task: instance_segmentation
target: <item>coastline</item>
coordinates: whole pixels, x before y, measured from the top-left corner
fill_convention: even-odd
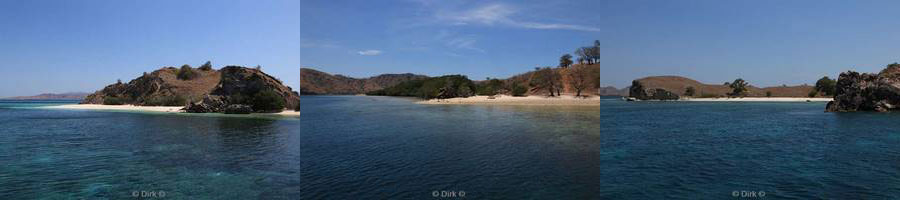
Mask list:
[[[67,105],[46,106],[40,108],[55,109],[85,110],[96,110],[119,111],[128,111],[151,112],[174,113],[187,113],[180,109],[184,107],[174,106],[145,106],[123,105],[110,105],[88,104],[65,104]],[[289,116],[298,116],[300,115],[298,111],[290,111],[286,110],[278,113],[253,113],[249,115],[266,115]]]
[[[797,97],[744,97],[742,98],[687,98],[679,99],[679,101],[685,101],[708,102],[828,102],[833,100],[833,98],[819,98]]]
[[[435,105],[525,105],[548,106],[600,106],[600,97],[576,98],[575,96],[565,95],[556,97],[536,96],[517,97],[505,95],[499,95],[492,99],[487,96],[476,96],[461,98],[439,99],[434,99],[415,102],[418,104]]]

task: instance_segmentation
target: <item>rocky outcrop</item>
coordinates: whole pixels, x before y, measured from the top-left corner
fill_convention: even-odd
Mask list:
[[[841,73],[837,81],[834,100],[828,103],[826,107],[827,112],[875,111],[882,112],[892,111],[900,107],[900,65],[892,64],[878,74],[861,73],[850,71]]]
[[[242,104],[232,104],[227,106],[224,110],[225,114],[249,114],[253,112],[253,110],[251,106]]]
[[[643,83],[638,80],[634,80],[629,90],[629,96],[641,100],[677,100],[681,97],[679,95],[670,91],[660,88],[650,88],[646,87]]]
[[[183,109],[188,112],[202,113],[207,112],[226,112],[230,105],[241,104],[251,105],[255,108],[251,112],[279,112],[285,109],[295,110],[299,105],[299,94],[295,92],[289,87],[283,85],[281,81],[264,73],[258,69],[253,69],[236,66],[230,66],[220,69],[221,74],[221,81],[212,91],[208,96],[199,101],[191,103]],[[262,97],[272,100],[276,100],[283,105],[281,108],[261,108],[260,104],[264,104],[268,105],[271,102],[260,102],[261,94],[271,94],[275,97]]]
[[[334,75],[311,69],[305,68],[301,68],[300,78],[301,83],[299,90],[302,95],[319,95],[336,94],[343,95],[364,94],[368,92],[374,91],[389,87],[394,86],[402,82],[413,80],[421,80],[429,77],[422,75],[417,75],[409,73],[401,74],[384,74],[367,78],[353,78],[340,75]]]

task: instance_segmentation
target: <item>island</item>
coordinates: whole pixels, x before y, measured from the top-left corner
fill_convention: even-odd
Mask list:
[[[79,109],[131,110],[166,112],[211,113],[240,114],[265,113],[288,115],[298,115],[299,105],[299,94],[283,84],[280,80],[263,72],[261,67],[251,68],[239,66],[227,66],[217,70],[213,69],[209,61],[198,68],[194,68],[189,65],[184,65],[179,68],[171,67],[164,67],[150,73],[145,73],[127,83],[119,81],[91,94],[84,98],[79,105],[63,105],[58,107],[62,108]]]

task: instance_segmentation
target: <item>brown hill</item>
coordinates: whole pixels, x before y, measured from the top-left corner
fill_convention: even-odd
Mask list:
[[[197,76],[187,79],[181,79],[177,77],[179,69],[172,67],[165,67],[150,73],[145,73],[141,76],[127,83],[118,82],[105,87],[101,90],[87,96],[81,103],[86,104],[128,104],[144,106],[184,106],[190,103],[206,101],[211,96],[223,97],[225,101],[216,106],[226,106],[234,103],[228,101],[230,96],[242,96],[241,105],[262,91],[272,91],[274,97],[268,99],[284,99],[282,107],[290,109],[297,108],[299,101],[298,94],[279,80],[263,72],[259,69],[254,69],[237,66],[228,66],[218,70],[202,70],[193,68],[189,69]]]
[[[633,81],[631,88],[628,96],[637,97],[651,93],[655,93],[657,89],[661,89],[665,91],[670,92],[675,95],[683,96],[688,87],[693,87],[695,91],[694,97],[723,97],[728,95],[732,90],[730,87],[723,84],[705,84],[688,78],[677,76],[654,76],[638,79]],[[814,87],[806,85],[798,86],[781,86],[760,88],[750,85],[747,92],[746,96],[757,97],[765,97],[767,92],[771,92],[771,97],[806,97]]]
[[[427,76],[408,73],[402,74],[384,74],[367,78],[353,78],[340,75],[334,75],[308,68],[301,68],[300,79],[300,93],[304,95],[319,95],[334,94],[343,95],[364,94],[373,91],[396,85],[405,81],[416,80],[428,78]]]
[[[155,101],[170,97],[174,97],[183,98],[185,102],[190,102],[199,100],[214,89],[221,79],[221,73],[216,70],[205,71],[203,70],[195,70],[197,75],[194,79],[186,80],[178,79],[176,73],[179,69],[172,67],[165,67],[150,73],[145,73],[141,76],[127,83],[119,82],[108,86],[86,97],[82,102],[84,104],[102,104],[107,97],[123,98],[125,104],[144,105],[151,106],[155,104]]]

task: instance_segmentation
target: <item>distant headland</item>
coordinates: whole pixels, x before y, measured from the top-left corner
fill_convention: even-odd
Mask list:
[[[0,98],[0,99],[15,100],[81,100],[91,93],[75,92],[70,92],[68,93],[45,93],[37,95],[31,96],[21,96],[4,98]]]

